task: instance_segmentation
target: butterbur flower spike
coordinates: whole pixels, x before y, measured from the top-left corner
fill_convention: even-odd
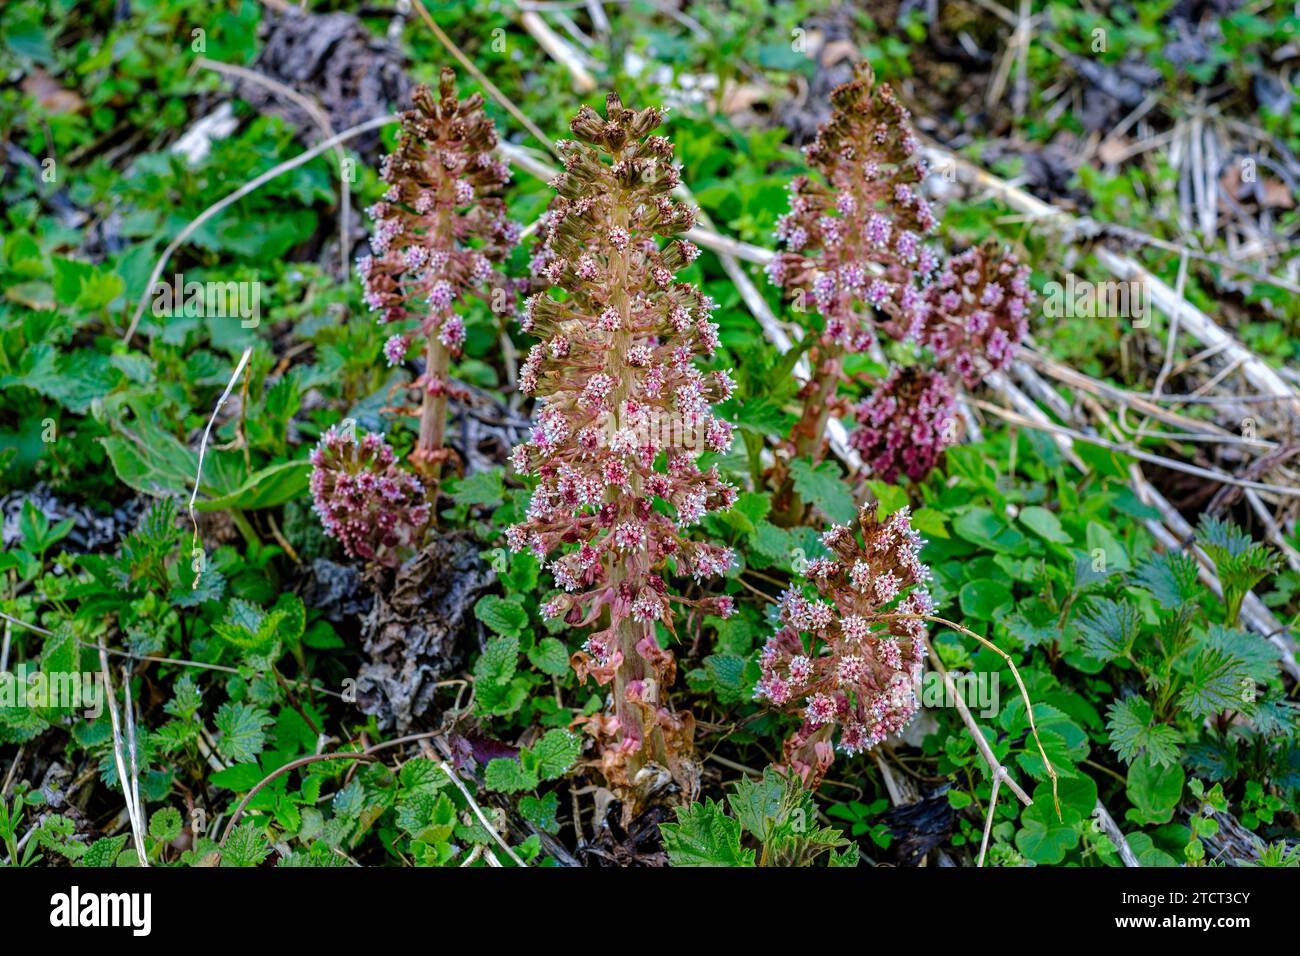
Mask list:
[[[833,761],[838,729],[838,748],[849,755],[860,753],[905,728],[920,707],[916,692],[924,666],[926,625],[919,617],[897,617],[892,615],[928,615],[933,609],[926,585],[932,574],[918,558],[923,542],[904,509],[879,522],[874,502],[860,512],[856,528],[834,525],[822,538],[832,557],[810,561],[803,578],[782,595],[779,610],[780,627],[768,640],[761,655],[761,675],[754,698],[802,717],[802,725],[783,745],[785,764],[815,789]]]
[[[723,452],[731,445],[731,425],[713,415],[712,404],[730,396],[733,383],[724,372],[701,372],[693,362],[718,347],[712,300],[673,276],[697,256],[696,246],[674,237],[694,224],[693,212],[669,196],[678,179],[671,142],[653,132],[663,120],[661,110],[629,110],[611,93],[604,116],[585,106],[570,125],[574,138],[557,144],[565,168],[552,183],[558,194],[547,215],[544,246],[533,259],[536,273],[564,294],[537,293],[523,307],[522,326],[539,338],[520,370],[520,389],[537,396],[538,408],[531,439],[513,450],[514,469],[538,477],[525,522],[508,529],[509,546],[543,557],[564,593],[547,604],[546,613],[596,630],[572,660],[576,671],[613,687],[613,713],[594,717],[588,726],[602,741],[605,778],[627,795],[649,763],[666,767],[689,798],[694,792],[699,771],[691,756],[694,720],[666,703],[676,670],[672,654],[657,643],[658,626],[671,635],[677,607],[688,604],[722,615],[732,612],[730,598],[685,599],[672,593],[667,571],[703,580],[723,574],[734,562],[728,549],[687,536],[704,515],[732,507],[737,490],[721,480],[715,466],[703,471],[695,461],[705,451]]]
[[[389,186],[382,199],[368,210],[375,223],[371,244],[373,254],[358,261],[367,304],[385,325],[418,321],[418,332],[397,331],[385,342],[384,355],[390,365],[401,363],[414,340],[423,343],[427,369],[416,383],[423,391],[419,436],[411,458],[419,473],[435,483],[447,454],[443,446],[451,359],[461,353],[466,326],[455,308],[471,290],[487,298],[491,288],[507,288],[494,269],[519,239],[519,226],[508,219],[501,193],[510,176],[507,165],[493,154],[498,138],[479,94],[458,101],[453,70],[442,69],[438,94],[423,85],[413,92],[414,109],[401,113],[401,130],[396,150],[384,159],[380,175]]]
[[[950,371],[967,386],[973,386],[990,370],[1001,370],[1009,366],[1018,347],[1028,333],[1028,315],[1033,296],[1029,284],[1029,268],[1020,264],[1015,255],[998,249],[994,242],[987,242],[949,259],[934,283],[926,291],[928,306],[925,324],[917,339],[935,355],[938,366]]]
[[[835,410],[844,354],[868,349],[880,328],[897,338],[918,334],[925,324],[928,305],[921,290],[938,261],[923,239],[935,228],[935,217],[919,186],[926,172],[906,109],[900,106],[888,84],[876,85],[870,67],[861,63],[854,80],[837,88],[831,96],[835,112],[804,152],[815,175],[797,177],[790,186],[790,211],[778,221],[777,237],[786,245],[769,266],[769,277],[802,307],[821,315],[821,336],[809,355],[815,373],[803,392],[804,411],[790,435],[794,454],[820,456],[827,420]]]
[[[850,444],[859,451],[873,474],[893,483],[900,473],[918,482],[931,470],[940,454],[956,440],[955,394],[959,386],[972,387],[990,371],[1008,368],[1028,329],[1028,311],[1032,300],[1028,268],[1019,264],[1015,256],[988,242],[949,259],[934,283],[925,290],[927,306],[916,340],[932,353],[937,369],[928,371],[916,366],[892,368],[886,379],[853,410],[858,426],[850,436]]]
[[[348,556],[388,567],[396,567],[418,550],[431,513],[421,481],[400,467],[391,448],[379,434],[370,433],[357,440],[331,427],[324,433],[310,457],[312,468],[310,487],[315,509],[328,536],[338,539]]]
[[[940,453],[953,442],[956,430],[955,397],[949,379],[939,372],[914,366],[892,368],[886,379],[864,400],[855,406],[853,412],[860,426],[850,434],[850,444],[859,452],[874,475],[889,483],[895,482],[901,473],[915,481],[923,479],[933,467]]]

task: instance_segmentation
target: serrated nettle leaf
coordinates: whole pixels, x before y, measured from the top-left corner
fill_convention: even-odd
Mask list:
[[[676,808],[677,822],[660,824],[665,849],[673,866],[748,867],[755,865],[756,856],[752,849],[744,848],[740,844],[741,823],[725,814],[722,804],[710,799],[684,807]]]
[[[1155,722],[1151,705],[1146,699],[1135,695],[1110,704],[1107,714],[1107,727],[1111,747],[1125,763],[1131,763],[1142,754],[1162,766],[1172,766],[1178,761],[1181,735],[1175,728]]]
[[[528,623],[528,613],[521,605],[495,595],[486,595],[477,602],[474,609],[475,616],[494,632],[514,638],[517,638]]]
[[[503,474],[500,468],[493,469],[468,476],[460,481],[451,493],[451,497],[457,504],[466,505],[496,506],[504,500]]]
[[[227,759],[236,763],[251,761],[261,752],[265,744],[265,730],[274,722],[269,714],[260,708],[243,703],[227,702],[219,708],[214,718],[214,723],[218,732],[217,749]]]
[[[500,685],[509,681],[516,672],[519,650],[519,642],[515,636],[503,636],[489,639],[474,668],[475,683]]]
[[[164,807],[151,814],[149,818],[148,830],[151,837],[165,843],[169,843],[179,835],[182,825],[182,819],[179,810],[173,807]]]
[[[559,802],[558,797],[554,791],[550,791],[540,797],[529,795],[522,796],[519,801],[519,810],[522,816],[535,827],[547,833],[554,834],[558,833],[560,828],[557,818]]]
[[[548,780],[558,778],[568,771],[576,763],[582,747],[582,738],[575,734],[561,729],[554,729],[549,731],[535,744],[529,749],[537,760],[537,768],[540,778]]]
[[[703,662],[712,682],[715,692],[722,703],[733,704],[747,698],[748,683],[745,678],[745,673],[747,662],[746,658],[731,654],[714,654],[705,658]]]
[[[842,479],[840,470],[833,462],[824,462],[814,465],[809,459],[801,458],[790,462],[790,472],[796,492],[806,501],[812,504],[836,524],[850,524],[855,517],[857,511],[851,492]]]
[[[494,758],[488,764],[484,773],[484,784],[487,788],[503,793],[514,793],[535,788],[539,782],[537,774],[524,766],[522,760],[513,758]]]
[[[1144,561],[1137,569],[1134,577],[1137,583],[1149,590],[1164,609],[1176,609],[1194,601],[1199,595],[1198,568],[1195,558],[1183,552],[1161,552]]]
[[[1214,646],[1204,646],[1192,661],[1187,682],[1179,694],[1178,705],[1195,719],[1200,720],[1229,710],[1250,711],[1255,701],[1255,682],[1248,664],[1230,652]]]
[[[570,657],[566,646],[558,639],[551,637],[546,637],[539,641],[536,647],[528,653],[529,661],[542,672],[555,677],[562,677],[568,674]]]
[[[1091,598],[1083,610],[1075,615],[1073,622],[1085,653],[1102,661],[1127,656],[1142,629],[1143,617],[1140,608],[1127,601],[1118,602],[1105,598]]]

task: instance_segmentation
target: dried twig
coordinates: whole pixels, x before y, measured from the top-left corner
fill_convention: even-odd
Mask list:
[[[104,689],[108,704],[112,732],[114,760],[140,866],[148,867],[143,836],[145,830],[136,800],[139,785],[132,787],[132,776],[127,773],[127,762],[124,756],[125,747],[120,716],[103,638],[101,638],[98,645]]]

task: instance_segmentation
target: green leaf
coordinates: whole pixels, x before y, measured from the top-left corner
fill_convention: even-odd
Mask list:
[[[127,834],[122,834],[118,836],[102,838],[92,843],[85,853],[75,865],[79,867],[96,868],[112,867],[127,841]]]
[[[1090,521],[1087,526],[1086,537],[1088,550],[1096,557],[1099,550],[1105,557],[1105,567],[1107,571],[1128,571],[1131,566],[1127,551],[1109,529],[1096,521]]]
[[[264,778],[265,774],[255,762],[248,762],[234,765],[226,769],[213,773],[208,779],[212,785],[236,792],[245,792],[251,789]]]
[[[514,675],[517,667],[519,648],[519,642],[514,636],[490,638],[487,642],[483,652],[474,666],[475,683],[493,685],[498,685],[508,682]]]
[[[910,503],[906,489],[895,485],[890,485],[878,480],[869,480],[865,483],[878,501],[877,519],[882,520],[905,507]]]
[[[218,731],[217,748],[221,755],[231,762],[240,763],[251,761],[261,752],[265,744],[265,729],[274,722],[266,711],[248,704],[229,701],[219,708],[214,718],[214,723]]]
[[[1145,756],[1163,766],[1171,766],[1178,761],[1181,735],[1175,728],[1155,723],[1151,704],[1142,697],[1135,695],[1110,704],[1107,725],[1111,748],[1126,763],[1132,763],[1138,756]]]
[[[425,757],[417,757],[406,762],[399,772],[399,781],[404,791],[436,791],[448,783],[447,777],[435,761]]]
[[[814,505],[833,522],[844,525],[850,524],[856,516],[856,509],[851,493],[842,479],[839,468],[833,462],[823,462],[814,466],[809,458],[800,458],[790,462],[790,472],[796,492],[806,501]]]
[[[754,850],[743,848],[740,843],[741,824],[725,814],[722,804],[708,798],[704,802],[676,808],[677,823],[662,823],[660,830],[671,864],[675,866],[726,867],[751,867],[755,865]]]
[[[179,835],[182,827],[182,818],[180,813],[175,807],[164,807],[150,815],[148,826],[150,836],[165,843],[169,843]]]
[[[966,616],[989,621],[994,620],[999,610],[1010,606],[1013,602],[1012,592],[1004,583],[990,579],[969,582],[963,586],[959,594],[959,601],[962,611]]]
[[[740,826],[763,842],[767,842],[776,826],[783,822],[786,813],[785,800],[788,784],[782,776],[768,767],[760,781],[745,777],[738,781],[733,794],[728,795],[727,801]]]
[[[1106,661],[1125,656],[1131,649],[1140,631],[1143,620],[1141,610],[1129,601],[1118,602],[1105,598],[1093,598],[1074,620],[1085,652],[1090,656],[1102,661]]]
[[[1193,557],[1183,552],[1163,552],[1153,556],[1138,567],[1135,576],[1137,582],[1151,592],[1163,608],[1172,610],[1179,608],[1200,596],[1197,562]]]
[[[1065,532],[1057,515],[1051,511],[1040,506],[1027,506],[1020,511],[1018,520],[1045,540],[1068,545],[1072,540],[1070,535]]]
[[[580,736],[561,729],[552,729],[530,748],[531,753],[536,757],[538,773],[542,779],[554,779],[566,773],[576,762],[581,751],[582,743]]]
[[[1021,817],[1021,829],[1016,832],[1015,841],[1017,848],[1029,859],[1039,864],[1052,865],[1061,863],[1068,852],[1078,846],[1080,839],[1079,824],[1082,818],[1076,810],[1063,808],[1061,820],[1056,816],[1049,787],[1045,794],[1040,786],[1034,793],[1034,804],[1026,808]]]
[[[258,821],[250,819],[239,824],[226,841],[221,853],[221,865],[225,867],[250,868],[261,864],[271,852],[271,846],[262,832]]]
[[[981,507],[972,507],[961,513],[953,522],[953,531],[963,539],[997,553],[1014,553],[1022,549],[1026,539],[1023,534],[1011,527],[1001,518],[989,509]]]
[[[558,810],[558,798],[555,792],[551,791],[540,797],[529,795],[522,796],[519,801],[519,810],[522,816],[536,828],[551,835],[559,832],[560,828],[557,818]]]
[[[514,637],[518,637],[528,622],[528,613],[521,605],[494,595],[486,595],[477,602],[474,609],[475,616],[493,631],[499,634]]]
[[[569,672],[569,656],[566,646],[559,640],[552,637],[546,637],[541,640],[535,648],[528,653],[528,657],[531,663],[540,670],[549,675],[557,677],[564,677]]]
[[[1125,814],[1128,820],[1139,825],[1168,823],[1171,819],[1183,791],[1185,775],[1181,765],[1163,766],[1146,756],[1133,760],[1127,775],[1126,792],[1133,807]]]
[[[484,773],[484,784],[488,789],[507,794],[527,790],[533,790],[539,783],[538,777],[531,771],[525,768],[519,759],[511,758],[493,758],[488,764]]]
[[[745,678],[745,673],[747,662],[746,658],[733,654],[714,654],[706,657],[703,662],[719,701],[724,704],[736,704],[748,697],[748,683]]]
[[[1178,696],[1178,706],[1198,721],[1229,710],[1246,711],[1254,699],[1255,681],[1247,664],[1233,654],[1219,647],[1204,645],[1191,663],[1189,680]]]
[[[450,496],[459,505],[477,505],[496,507],[504,501],[504,486],[502,478],[502,469],[498,468],[470,475],[460,481]]]

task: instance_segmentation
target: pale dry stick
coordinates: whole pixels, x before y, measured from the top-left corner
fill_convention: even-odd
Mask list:
[[[595,40],[579,27],[577,23],[564,11],[555,11],[553,15],[565,32],[578,44],[578,48],[574,51],[584,66],[590,69],[600,69],[602,65],[587,52],[595,47]]]
[[[990,776],[995,782],[1005,780],[1009,788],[1024,805],[1029,806],[1033,803],[1032,799],[1014,780],[1005,766],[997,760],[962,695],[955,685],[949,672],[939,663],[936,655],[931,651],[932,663],[939,672],[949,695],[981,754],[989,766]],[[991,816],[993,807],[991,802],[989,810]]]
[[[994,652],[1004,660],[1011,672],[1019,690],[1026,709],[1027,719],[1046,771],[1052,781],[1053,797],[1058,817],[1060,816],[1060,806],[1058,790],[1058,776],[1045,751],[1038,734],[1031,701],[1018,669],[1010,656],[993,642],[964,626],[935,615],[893,613],[882,616],[887,619],[907,619],[925,621],[939,624],[976,641]],[[931,660],[937,662],[937,658],[926,636],[927,648],[931,649]],[[960,694],[954,694],[954,699],[965,703]],[[976,733],[977,747],[983,735]],[[1008,785],[1017,790],[1007,775]],[[992,760],[989,767],[997,765],[996,760]]]
[[[411,0],[415,9],[438,40],[499,104],[504,108],[539,142],[554,154],[554,145],[532,121],[477,67],[437,24],[430,15],[422,0]]]
[[[19,626],[45,636],[51,636],[53,632],[43,627],[23,621],[4,612],[0,612],[0,618],[4,619],[8,624],[15,624]],[[0,670],[6,670],[6,667],[0,667]]]
[[[1154,403],[1155,396],[1146,396],[1089,376],[1034,350],[1022,347],[1018,354],[1024,361],[1016,361],[1013,369],[1035,398],[1048,405],[1063,419],[1069,419],[1068,406],[1049,388],[1038,391],[1034,385],[1042,386],[1042,380],[1024,365],[1032,366],[1071,388],[1113,400],[1123,410],[1131,408],[1147,417],[1177,428],[1201,428],[1207,430],[1205,434],[1190,433],[1140,432],[1124,429],[1125,433],[1140,437],[1148,436],[1190,441],[1215,442],[1268,451],[1280,447],[1278,443],[1259,438],[1247,439],[1215,423],[1192,419],[1167,410]],[[1159,397],[1172,402],[1180,396],[1165,395]]]
[[[1142,281],[1158,306],[1169,315],[1178,310],[1181,326],[1192,336],[1205,345],[1220,347],[1231,361],[1241,360],[1242,373],[1261,394],[1285,397],[1292,418],[1300,418],[1300,397],[1261,359],[1218,325],[1212,318],[1176,296],[1173,289],[1150,273],[1132,258],[1115,252],[1103,244],[1097,244],[1092,250],[1101,265],[1122,281]],[[924,151],[936,167],[951,163],[960,178],[971,184],[991,191],[1009,206],[1039,219],[1064,223],[1068,231],[1080,228],[1085,222],[1052,206],[990,174],[958,155],[942,148],[927,146]],[[1256,278],[1300,293],[1300,286],[1255,274]],[[1168,244],[1180,253],[1183,248]],[[1165,247],[1158,240],[1155,245]]]
[[[315,121],[325,138],[332,138],[335,134],[329,116],[314,100],[283,84],[256,71],[240,66],[199,56],[193,61],[197,65],[265,87],[297,104]],[[340,193],[339,221],[340,263],[342,277],[346,278],[350,272],[348,238],[350,223],[350,185],[346,167],[346,154],[341,144],[336,144],[334,151],[339,167]]]
[[[1156,395],[1160,394],[1172,368],[1178,333],[1181,313],[1181,309],[1174,309],[1169,316],[1170,324],[1167,339],[1165,353],[1161,368],[1153,385],[1152,394]],[[1187,254],[1180,255],[1179,267],[1174,292],[1179,301],[1183,301],[1189,258]]]
[[[1125,866],[1132,868],[1138,868],[1142,866],[1117,823],[1098,798],[1093,814],[1101,829],[1112,842]]]
[[[595,30],[603,36],[609,36],[612,31],[610,22],[604,10],[602,0],[586,0],[585,5]]]
[[[129,668],[123,664],[122,671],[124,694],[124,721],[126,725],[130,762],[132,799],[142,832],[146,830],[139,793],[139,773],[137,757],[136,726],[134,704],[130,686],[131,674]]]
[[[505,841],[487,819],[480,807],[445,759],[439,762],[439,767],[458,789],[466,800],[479,820],[493,838],[505,851],[510,858],[520,867],[528,866]]]
[[[221,760],[209,743],[208,745],[203,735],[195,739],[197,747],[201,755],[213,771],[220,772],[228,769],[227,765]]]
[[[1122,444],[1049,422],[1036,422],[1018,413],[986,401],[972,398],[972,404],[1011,423],[1048,431],[1158,465],[1220,483],[1292,497],[1300,497],[1300,488],[1288,487],[1244,479],[1215,470],[1203,468],[1142,450],[1127,444]]]
[[[564,66],[571,74],[576,92],[584,96],[596,89],[596,81],[573,50],[559,35],[555,33],[540,15],[534,11],[519,9],[519,22],[549,56]]]
[[[109,648],[107,654],[137,661],[145,661],[176,666],[234,674],[242,673],[238,668],[230,666],[183,659],[141,654]],[[285,683],[297,688],[308,689],[321,694],[342,699],[342,695],[338,692],[300,680],[284,678]],[[87,648],[93,648],[97,645],[78,640],[78,644]],[[46,634],[51,633],[31,625],[23,625]]]
[[[1001,781],[1001,776],[994,776],[990,794],[990,798],[977,861],[977,867],[982,868],[985,861],[987,848],[994,818],[997,798]]]
[[[128,346],[142,317],[151,292],[171,257],[202,225],[229,206],[281,175],[301,166],[338,145],[370,131],[398,121],[395,114],[372,119],[344,131],[279,164],[250,181],[207,208],[184,228],[168,245],[158,259],[137,303],[135,312],[123,339]]]
[[[0,644],[0,674],[8,670],[8,662],[11,644],[11,638],[12,618],[4,614],[5,624],[2,644]]]
[[[205,428],[199,448],[194,486],[187,507],[193,526],[193,535],[191,549],[192,556],[199,545],[199,530],[195,505],[201,482],[205,454],[213,426],[217,418],[242,374],[252,354],[252,346],[248,346],[243,352],[232,376],[214,408]],[[192,584],[192,589],[197,589],[205,565],[201,561]]]
[[[1018,43],[1015,84],[1013,90],[1012,102],[1014,115],[1018,119],[1024,117],[1028,104],[1028,63],[1030,47],[1033,41],[1033,19],[1031,13],[1031,0],[1020,0],[1019,11],[1019,25],[1016,32]]]
[[[105,690],[108,702],[112,732],[114,760],[120,784],[138,858],[141,866],[148,867],[143,838],[144,829],[139,819],[123,754],[124,746],[120,715],[118,711],[115,690],[112,680],[103,638],[101,637],[98,645],[102,676],[105,684]]]

